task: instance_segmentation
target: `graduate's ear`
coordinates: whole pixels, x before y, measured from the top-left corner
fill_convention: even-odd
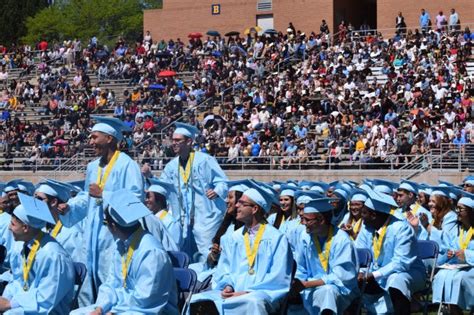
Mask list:
[[[50,207],[53,208],[57,208],[58,204],[59,204],[59,200],[56,198],[51,198],[49,204]]]

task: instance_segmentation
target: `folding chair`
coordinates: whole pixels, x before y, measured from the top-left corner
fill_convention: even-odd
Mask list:
[[[75,292],[73,300],[71,305],[71,309],[75,309],[78,308],[78,297],[84,281],[87,273],[87,269],[85,265],[83,263],[75,262],[74,261],[75,277],[75,283],[78,287],[76,291]]]
[[[194,270],[190,269],[180,268],[173,268],[174,274],[177,281],[178,295],[178,306],[181,311],[181,314],[185,314],[195,288],[197,281],[197,275]]]
[[[167,251],[167,252],[169,256],[173,267],[178,268],[187,268],[189,265],[189,261],[190,261],[189,257],[186,253],[178,251]]]
[[[432,283],[439,253],[439,245],[435,241],[427,240],[417,240],[417,256],[425,262],[425,266],[428,262],[431,266],[431,270],[427,269],[427,274],[428,278],[424,289],[414,293],[415,294],[420,295],[423,308],[423,314],[426,315],[428,314],[428,307],[431,302],[429,299],[429,295],[432,291]]]
[[[358,261],[359,265],[359,271],[361,267],[362,268],[365,268],[365,277],[367,277],[368,276],[370,267],[373,261],[373,258],[372,253],[369,249],[363,248],[357,248],[356,251]],[[361,309],[362,305],[362,298],[365,290],[366,284],[366,282],[363,282],[362,286],[360,289],[361,299],[358,303],[357,306],[357,310],[355,314],[360,314]]]

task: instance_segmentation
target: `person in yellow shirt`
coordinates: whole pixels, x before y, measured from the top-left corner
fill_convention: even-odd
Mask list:
[[[356,143],[356,146],[355,151],[352,155],[352,159],[353,163],[359,156],[359,159],[361,159],[365,148],[365,143],[364,143],[362,135],[359,135],[358,140]]]

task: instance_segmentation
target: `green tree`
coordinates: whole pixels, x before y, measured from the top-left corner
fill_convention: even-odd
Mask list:
[[[79,38],[84,42],[88,42],[92,36],[97,36],[100,42],[105,43],[112,43],[119,35],[129,40],[136,39],[142,33],[143,17],[143,9],[161,7],[161,0],[64,0],[58,1],[52,6],[44,9],[33,17],[27,19],[26,25],[28,30],[27,35],[22,38],[26,43],[33,43],[43,39],[51,41],[61,41],[67,39]]]
[[[39,11],[47,6],[47,0],[24,0],[20,1],[14,0],[2,0],[0,7],[0,29],[2,30],[0,33],[0,43],[3,44],[9,45],[13,43],[18,43],[19,38],[20,38],[26,34],[26,29],[25,22],[27,18],[34,15]]]

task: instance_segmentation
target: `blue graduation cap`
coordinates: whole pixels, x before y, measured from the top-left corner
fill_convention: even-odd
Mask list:
[[[328,212],[334,209],[334,207],[331,203],[336,200],[333,198],[324,197],[324,198],[313,199],[306,203],[304,209],[304,213],[323,213]]]
[[[299,187],[295,187],[290,185],[282,185],[280,191],[280,196],[289,196],[294,197],[296,191],[301,189]]]
[[[295,195],[294,197],[296,201],[296,204],[305,204],[311,200],[325,197],[324,193],[319,192],[310,190],[311,191],[307,191],[297,190],[299,191],[295,191]]]
[[[286,184],[283,182],[277,181],[273,181],[271,185],[274,190],[279,191],[281,187],[281,185]]]
[[[242,194],[249,198],[263,209],[267,214],[271,209],[272,203],[275,203],[275,197],[273,192],[264,185],[266,184],[261,183],[251,180],[251,187]]]
[[[79,181],[74,181],[66,182],[66,184],[71,185],[74,189],[74,191],[79,192],[84,191],[85,181],[86,180],[77,180]]]
[[[299,188],[303,190],[308,190],[313,186],[313,182],[311,181],[305,180],[303,180],[298,183]]]
[[[457,188],[453,186],[434,186],[430,188],[432,189],[431,196],[437,195],[453,199],[457,199],[457,196],[455,192],[453,191],[457,189]]]
[[[458,204],[462,204],[470,208],[472,209],[470,210],[474,210],[474,194],[470,193],[466,191],[462,191],[462,197],[459,199]]]
[[[393,191],[396,190],[396,189],[398,185],[395,183],[387,180],[379,179],[376,179],[372,180],[372,187],[374,191],[382,193],[389,195],[392,195]]]
[[[35,192],[38,192],[43,193],[50,196],[58,198],[59,200],[63,202],[67,202],[70,197],[70,195],[71,187],[64,184],[60,182],[50,179],[46,179],[44,182],[40,183],[39,187],[37,188]]]
[[[415,195],[418,194],[419,186],[418,184],[412,181],[406,180],[402,180],[400,186],[399,184],[398,190],[406,190],[406,191],[414,193]]]
[[[249,189],[252,184],[251,184],[250,180],[246,179],[242,180],[238,180],[230,181],[227,182],[229,188],[229,192],[232,191],[244,192]]]
[[[46,223],[56,224],[56,223],[52,215],[46,202],[19,192],[18,195],[21,204],[14,209],[13,214],[20,220],[27,225],[37,229],[40,229],[44,227]]]
[[[286,183],[286,185],[294,187],[298,187],[298,184],[294,181],[292,180],[288,180]]]
[[[127,125],[125,125],[123,121],[117,118],[111,117],[107,117],[95,115],[91,115],[91,118],[95,119],[97,122],[93,127],[91,132],[98,131],[112,136],[118,140],[118,141],[122,141],[123,136],[122,132],[132,131]]]
[[[280,204],[279,200],[279,196],[278,192],[274,190],[271,186],[266,184],[262,182],[259,182],[253,179],[250,180],[251,184],[258,187],[261,189],[265,190],[268,195],[270,198],[271,203],[272,203],[277,206],[281,205]]]
[[[313,184],[309,190],[316,191],[320,192],[324,194],[329,188],[330,187],[329,184],[328,184],[324,182],[313,182]]]
[[[420,184],[418,188],[418,193],[423,193],[429,196],[430,196],[432,192],[432,188],[429,186],[425,184]]]
[[[148,188],[147,190],[153,192],[158,193],[162,195],[166,198],[170,193],[174,193],[175,192],[175,188],[173,184],[168,183],[154,178],[150,178],[147,180],[149,180],[151,184]]]
[[[29,195],[31,195],[34,193],[35,187],[31,182],[26,181],[22,179],[13,179],[15,180],[10,181],[5,184],[4,192],[6,193],[17,190],[21,192],[23,192]]]
[[[367,190],[368,197],[364,204],[367,207],[375,211],[383,213],[390,213],[390,211],[394,208],[398,208],[398,206],[396,202],[393,198],[392,196],[383,193],[377,192],[372,189],[368,189],[370,190]]]
[[[466,184],[469,185],[473,185],[474,187],[474,175],[469,175],[463,180],[463,184],[466,185]]]
[[[174,134],[180,134],[194,140],[199,131],[195,126],[188,124],[179,122],[175,122],[174,124],[176,127],[175,131],[174,129]]]
[[[138,199],[136,195],[129,190],[125,189],[122,189],[111,192],[105,190],[103,193],[104,204],[109,206],[109,213],[113,220],[119,225],[125,227],[133,226],[140,219],[146,216],[151,214],[150,210]]]
[[[364,202],[367,200],[368,196],[367,192],[361,189],[358,189],[356,188],[351,191],[351,196],[350,201],[357,201]]]

